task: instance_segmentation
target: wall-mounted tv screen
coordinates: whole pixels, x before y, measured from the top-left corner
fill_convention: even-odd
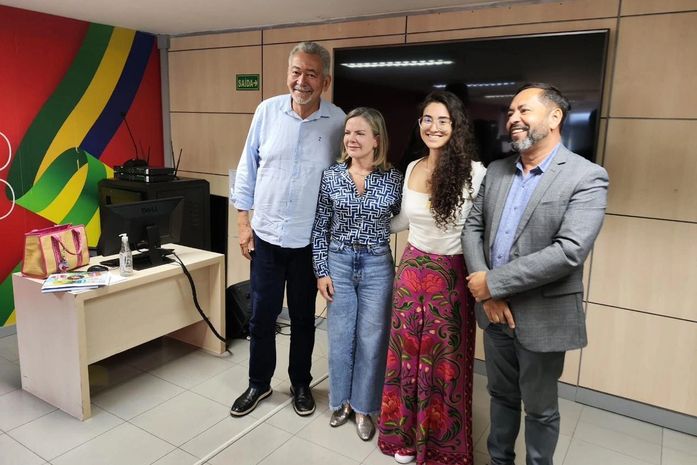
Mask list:
[[[462,99],[473,123],[473,128],[482,161],[486,164],[510,154],[510,141],[505,127],[507,111],[515,90],[526,82],[546,82],[556,85],[571,101],[571,109],[562,134],[564,144],[571,150],[591,160],[595,161],[608,37],[607,29],[569,33],[523,36],[362,48],[334,49],[334,90],[333,101],[347,112],[358,106],[371,106],[381,111],[385,117],[391,144],[388,159],[397,166],[404,168],[408,162],[426,153],[418,134],[418,105],[430,91],[441,89],[452,91]]]

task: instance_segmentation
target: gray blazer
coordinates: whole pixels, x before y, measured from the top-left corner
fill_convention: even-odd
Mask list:
[[[517,155],[492,162],[488,169],[462,233],[463,249],[468,272],[487,271],[487,283],[492,297],[507,300],[516,322],[515,335],[527,350],[542,352],[562,351],[584,347],[587,343],[582,282],[583,264],[601,228],[607,201],[608,176],[605,169],[561,147],[540,180],[522,216],[510,253],[510,262],[491,271],[491,249],[509,190],[515,175]],[[476,313],[479,326],[484,329],[490,324],[480,303],[476,305]]]

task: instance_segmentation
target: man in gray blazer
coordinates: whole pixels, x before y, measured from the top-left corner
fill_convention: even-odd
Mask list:
[[[557,382],[563,371],[565,351],[580,348],[587,344],[582,282],[583,264],[601,228],[606,205],[608,178],[604,169],[571,152],[561,144],[561,130],[569,108],[568,100],[554,87],[547,83],[526,84],[516,93],[509,108],[507,126],[516,155],[491,163],[462,233],[464,254],[469,272],[468,285],[477,302],[476,309],[478,323],[483,330],[490,405],[491,428],[487,444],[492,465],[514,465],[514,444],[519,431],[522,399],[525,410],[526,465],[551,465],[558,438],[560,419],[558,408]]]

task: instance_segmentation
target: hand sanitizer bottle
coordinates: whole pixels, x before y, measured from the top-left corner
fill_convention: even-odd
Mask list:
[[[124,233],[119,235],[122,241],[119,256],[119,270],[121,276],[129,276],[133,274],[133,262],[132,253],[129,246],[128,237],[126,233]]]

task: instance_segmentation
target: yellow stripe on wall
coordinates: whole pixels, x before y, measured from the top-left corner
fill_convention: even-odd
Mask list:
[[[88,240],[88,246],[93,247],[97,246],[97,239],[100,235],[100,211],[101,210],[97,209],[92,217],[89,222],[85,226],[86,235]]]
[[[82,193],[87,177],[89,170],[89,164],[85,163],[77,170],[55,198],[47,207],[35,213],[55,223],[61,223],[73,207]]]
[[[82,97],[64,123],[49,147],[39,167],[34,182],[38,181],[53,161],[67,149],[79,146],[105,107],[115,88],[127,60],[136,31],[123,28],[114,28],[107,48],[100,64],[90,84]]]

